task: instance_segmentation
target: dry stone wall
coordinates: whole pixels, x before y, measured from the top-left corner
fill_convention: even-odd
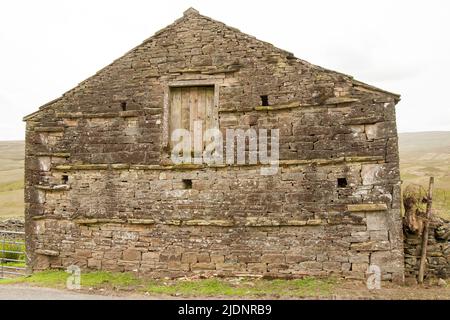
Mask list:
[[[380,265],[385,280],[403,280],[403,244],[400,211],[400,187],[395,110],[399,97],[356,81],[348,76],[320,68],[298,59],[290,54],[189,9],[184,16],[70,91],[26,118],[26,216],[27,242],[33,269],[53,268],[75,264],[88,269],[131,270],[157,277],[200,274],[253,275],[284,277],[336,274],[348,277],[364,278],[369,263]],[[220,129],[280,129],[280,169],[275,176],[260,176],[258,166],[245,165],[217,166],[190,165],[177,166],[170,163],[168,148],[168,96],[171,86],[213,85],[217,94],[217,119]],[[269,106],[261,106],[261,95],[268,95]]]
[[[425,275],[427,279],[438,278],[448,279],[450,276],[450,222],[438,217],[433,217],[429,226],[429,234],[427,250],[427,259]],[[405,276],[406,276],[412,279],[417,279],[419,268],[422,249],[422,235],[409,232],[406,227],[404,233],[405,265]]]

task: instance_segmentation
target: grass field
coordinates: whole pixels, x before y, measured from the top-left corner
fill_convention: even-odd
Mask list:
[[[435,176],[435,186],[434,207],[437,214],[450,219],[450,132],[421,132],[417,133],[404,133],[399,135],[400,141],[401,174],[403,182],[403,186],[413,183],[422,185],[426,187],[428,183],[429,176]],[[23,216],[23,179],[24,157],[24,143],[20,141],[0,142],[0,218]]]
[[[338,280],[308,278],[292,280],[234,279],[170,280],[156,280],[140,278],[130,273],[113,273],[100,271],[81,274],[81,285],[85,288],[132,291],[138,293],[146,293],[188,297],[198,296],[209,297],[219,296],[234,297],[251,297],[280,296],[301,298],[303,297],[330,296]],[[0,279],[0,284],[15,284],[20,283],[46,287],[64,288],[68,275],[65,271],[43,271],[27,277],[22,277],[11,279]]]
[[[0,142],[0,218],[17,217],[23,216],[24,204],[23,196],[24,174],[24,141],[8,141],[6,142]]]
[[[434,212],[445,218],[450,219],[450,132],[420,132],[418,133],[404,133],[399,135],[400,156],[401,160],[400,165],[402,178],[404,187],[409,184],[417,184],[422,185],[426,190],[430,176],[435,176],[435,188],[433,198],[433,204]]]

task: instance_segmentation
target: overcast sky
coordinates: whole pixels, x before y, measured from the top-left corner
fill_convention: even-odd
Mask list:
[[[204,0],[154,1],[47,0],[31,1],[15,0],[0,2],[0,104],[2,111],[0,118],[0,140],[24,139],[23,116],[33,112],[41,105],[59,96],[181,16],[186,9],[192,6],[204,14],[293,53],[299,58],[324,67],[352,75],[359,80],[402,95],[402,100],[396,108],[399,132],[450,130],[449,76],[450,72],[450,0],[409,1],[397,0],[352,1],[348,0],[292,1],[253,1],[235,0],[217,1]]]

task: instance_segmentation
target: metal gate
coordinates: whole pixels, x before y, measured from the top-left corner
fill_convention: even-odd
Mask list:
[[[0,230],[0,278],[9,278],[26,275],[27,274],[26,259],[25,243],[24,239],[26,234],[23,232]]]

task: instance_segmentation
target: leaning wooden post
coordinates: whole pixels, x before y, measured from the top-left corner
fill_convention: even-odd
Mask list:
[[[432,196],[434,181],[434,177],[430,177],[428,194],[427,196],[427,200],[426,219],[423,227],[422,238],[422,248],[420,264],[419,268],[418,283],[423,285],[425,267],[426,263],[429,228],[429,224],[431,217],[432,200]]]

